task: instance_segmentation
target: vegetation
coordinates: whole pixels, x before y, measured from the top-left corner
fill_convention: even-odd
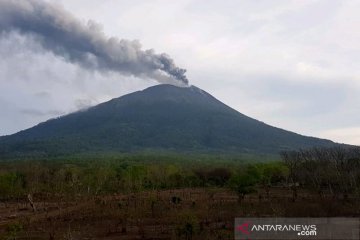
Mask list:
[[[76,112],[56,119],[49,120],[34,127],[9,136],[0,137],[0,157],[42,157],[67,156],[82,153],[90,154],[115,152],[120,153],[136,153],[150,150],[155,151],[168,151],[182,153],[205,153],[209,154],[250,153],[278,154],[279,151],[318,146],[333,146],[337,144],[326,140],[302,136],[294,133],[270,126],[242,114],[227,106],[202,90],[195,87],[183,88],[167,85],[159,85],[115,99],[83,111]]]
[[[360,148],[335,148],[315,148],[308,150],[282,152],[282,161],[246,161],[238,158],[214,157],[197,155],[114,155],[106,157],[101,156],[90,159],[80,156],[71,159],[17,160],[0,162],[0,198],[5,199],[17,198],[31,194],[58,194],[71,196],[76,195],[103,195],[113,193],[136,192],[147,190],[152,190],[202,187],[223,187],[231,189],[239,195],[239,199],[242,199],[248,194],[256,191],[258,187],[266,188],[270,186],[290,186],[295,191],[298,186],[313,190],[321,195],[326,192],[337,196],[341,195],[346,198],[350,194],[360,194]]]
[[[161,154],[92,156],[92,158],[81,155],[66,159],[57,158],[40,160],[24,159],[0,162],[0,239],[92,239],[96,238],[123,239],[152,239],[158,237],[174,239],[233,239],[233,221],[235,217],[314,217],[337,216],[360,216],[360,153],[359,148],[339,148],[335,147],[285,152],[281,153],[282,159],[275,161],[246,161],[242,158],[211,157],[206,155],[173,155]]]
[[[351,194],[359,196],[360,192],[360,148],[356,147],[348,147],[346,148],[338,147],[332,148],[315,148],[307,150],[284,152],[282,154],[283,161],[289,170],[289,180],[295,190],[298,185],[316,191],[322,198],[326,192],[337,198],[341,196],[346,199]]]
[[[248,186],[241,186],[244,181],[252,186],[261,182],[278,181],[278,183],[286,178],[286,172],[282,163],[276,162],[250,164],[245,161],[219,158],[187,156],[187,157],[175,155],[171,156],[155,156],[151,155],[135,156],[125,155],[106,159],[88,159],[76,158],[68,160],[60,159],[40,160],[18,160],[1,162],[0,181],[0,197],[4,199],[17,198],[29,194],[58,194],[71,196],[76,195],[103,195],[112,193],[135,192],[146,190],[204,187],[226,187],[237,188],[241,192]]]

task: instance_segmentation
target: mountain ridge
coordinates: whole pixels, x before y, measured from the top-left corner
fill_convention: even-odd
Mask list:
[[[35,126],[12,135],[0,137],[0,155],[16,153],[23,154],[68,154],[80,152],[101,152],[112,151],[125,152],[140,151],[145,149],[187,152],[226,152],[249,153],[275,153],[285,150],[291,150],[300,148],[332,146],[336,144],[329,140],[305,136],[272,126],[247,116],[226,105],[202,89],[192,86],[184,88],[166,84],[162,84],[128,94],[86,109],[75,112],[55,119],[51,119]]]

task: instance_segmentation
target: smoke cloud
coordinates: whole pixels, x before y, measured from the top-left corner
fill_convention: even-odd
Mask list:
[[[58,5],[48,3],[41,0],[0,0],[0,33],[2,38],[11,32],[15,31],[33,37],[41,44],[43,48],[56,54],[64,58],[68,61],[78,64],[87,69],[103,72],[112,71],[125,75],[131,75],[144,78],[151,78],[163,83],[168,83],[180,86],[184,86],[188,85],[188,80],[185,75],[186,70],[176,66],[173,60],[166,53],[156,54],[153,49],[147,50],[143,50],[139,42],[121,39],[106,36],[99,25],[91,21],[86,24],[77,19],[70,13]]]

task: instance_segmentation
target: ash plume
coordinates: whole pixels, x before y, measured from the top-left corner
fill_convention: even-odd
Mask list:
[[[188,86],[188,81],[185,75],[186,70],[176,66],[173,60],[166,54],[156,54],[153,49],[143,51],[139,42],[121,39],[114,37],[107,37],[103,32],[100,26],[91,21],[86,24],[77,19],[70,13],[58,5],[48,3],[42,0],[0,0],[0,31],[1,37],[6,37],[7,34],[14,31],[35,38],[41,45],[45,49],[85,68],[102,72],[112,71],[125,75],[130,75],[145,78],[151,78],[163,83],[168,83],[180,86]]]

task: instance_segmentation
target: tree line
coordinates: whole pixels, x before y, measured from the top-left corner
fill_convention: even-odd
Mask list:
[[[289,170],[289,180],[295,192],[297,187],[303,187],[311,189],[317,192],[321,198],[329,194],[337,198],[342,197],[345,199],[351,195],[359,197],[360,191],[360,147],[334,147],[332,148],[314,148],[306,150],[282,152],[281,155],[283,162]]]
[[[85,196],[103,195],[113,193],[123,193],[164,189],[217,187],[228,188],[236,192],[241,200],[248,194],[256,191],[260,188],[268,191],[270,187],[277,186],[287,187],[292,190],[294,199],[296,199],[298,188],[304,188],[316,192],[321,197],[329,196],[338,197],[360,196],[360,148],[354,147],[336,147],[332,148],[315,148],[304,150],[281,152],[281,161],[265,162],[241,162],[229,164],[212,164],[206,161],[195,164],[189,164],[196,161],[196,157],[188,162],[166,160],[166,156],[160,162],[148,161],[145,155],[133,161],[126,161],[122,159],[109,160],[103,159],[89,161],[85,159],[70,161],[48,161],[44,163],[40,161],[21,161],[2,164],[0,170],[0,199],[6,199],[20,198],[36,194],[40,195],[55,196],[59,195],[72,197],[76,195]]]
[[[69,162],[49,161],[45,163],[34,161],[15,162],[4,165],[0,171],[0,198],[5,199],[22,198],[29,194],[34,195],[43,195],[54,196],[58,195],[69,196],[80,195],[84,196],[89,195],[101,195],[113,193],[121,193],[136,192],[146,190],[154,190],[184,188],[229,187],[243,194],[242,186],[236,190],[236,185],[241,185],[244,179],[249,179],[245,185],[250,184],[249,188],[252,188],[259,184],[275,184],[286,181],[287,175],[287,168],[282,162],[258,163],[240,163],[229,166],[224,166],[212,165],[206,162],[193,165],[168,161],[160,163],[149,163],[138,161],[131,163],[118,160],[98,160],[96,161],[73,161]]]

